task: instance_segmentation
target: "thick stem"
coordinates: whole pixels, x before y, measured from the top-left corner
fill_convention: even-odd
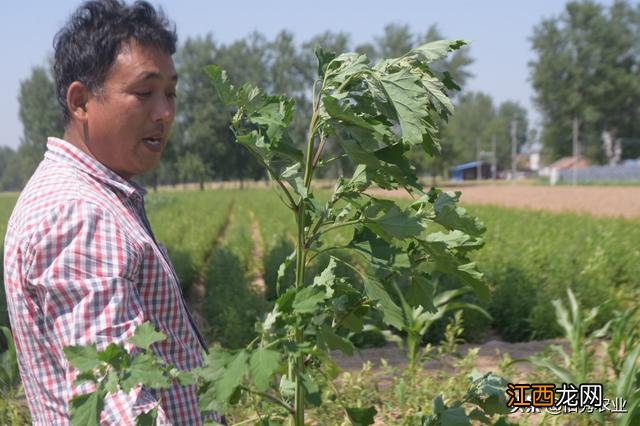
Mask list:
[[[302,376],[304,372],[304,363],[303,354],[300,353],[295,356],[289,371],[293,372],[295,384],[295,394],[294,398],[295,410],[293,422],[295,426],[304,426],[304,392],[302,380]],[[304,221],[305,207],[304,200],[301,199],[299,204],[297,214],[298,238],[296,250],[296,281],[295,283],[296,289],[301,289],[304,285],[305,253],[304,246],[305,248]],[[295,342],[300,345],[303,341],[303,329],[298,325],[295,330]]]

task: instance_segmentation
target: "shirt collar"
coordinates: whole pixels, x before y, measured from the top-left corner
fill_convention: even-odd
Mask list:
[[[67,141],[54,137],[49,137],[47,143],[47,150],[44,157],[57,162],[61,162],[91,176],[104,184],[119,190],[124,193],[127,197],[142,198],[146,194],[146,190],[141,186],[135,182],[125,179],[98,161]]]

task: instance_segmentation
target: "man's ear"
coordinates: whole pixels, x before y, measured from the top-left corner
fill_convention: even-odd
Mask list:
[[[78,81],[73,81],[70,85],[67,91],[67,106],[71,117],[82,122],[87,120],[87,103],[89,99],[90,91],[84,84]]]

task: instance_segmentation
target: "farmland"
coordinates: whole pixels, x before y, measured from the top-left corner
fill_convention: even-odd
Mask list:
[[[592,328],[604,325],[614,314],[636,303],[640,293],[640,219],[601,218],[575,213],[556,213],[474,204],[464,204],[471,213],[480,217],[487,227],[485,247],[474,256],[492,291],[492,297],[484,306],[494,318],[489,320],[471,311],[465,311],[460,335],[469,342],[480,343],[490,336],[513,342],[562,337],[562,330],[555,322],[552,300],[564,298],[566,288],[572,288],[583,308],[600,307]],[[210,342],[237,349],[256,337],[254,322],[270,310],[274,297],[277,271],[282,261],[294,248],[293,219],[272,191],[254,188],[242,190],[173,191],[167,190],[149,194],[146,201],[149,218],[157,238],[165,245],[174,264],[187,298]],[[446,340],[451,315],[438,323],[426,335],[431,344]],[[16,195],[3,195],[0,199],[0,230],[2,234],[15,199]],[[363,380],[371,380],[371,372],[366,369],[347,377],[343,385],[352,390]],[[360,345],[369,346],[385,342],[380,336],[364,335],[354,340]],[[341,230],[331,237],[336,241],[345,240],[350,235],[348,230]],[[453,281],[442,285],[454,287],[460,284]]]
[[[603,323],[613,311],[628,305],[640,295],[640,222],[636,219],[605,219],[571,213],[555,213],[468,204],[467,209],[482,219],[487,226],[486,245],[475,257],[494,293],[487,307],[495,319],[492,323],[479,317],[470,322],[464,337],[478,341],[488,330],[495,330],[508,342],[557,337],[560,329],[550,324],[551,300],[562,296],[567,287],[574,289],[580,301],[589,307],[607,302],[601,309],[599,323]],[[272,191],[261,189],[204,191],[162,191],[150,194],[146,201],[149,218],[157,238],[166,246],[186,294],[190,294],[190,285],[200,279],[205,290],[203,315],[214,339],[236,347],[253,335],[253,322],[267,307],[275,291],[275,281],[279,264],[294,248],[293,219]],[[4,236],[6,222],[17,196],[4,194],[0,199],[0,230]],[[348,230],[333,236],[338,239],[350,237]],[[265,288],[254,288],[257,281]],[[472,192],[481,188],[466,188]]]

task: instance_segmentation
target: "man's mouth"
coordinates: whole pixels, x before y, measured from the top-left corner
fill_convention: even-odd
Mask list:
[[[150,150],[154,152],[160,152],[162,149],[162,141],[161,137],[150,137],[148,138],[144,138],[143,141],[146,147]]]

